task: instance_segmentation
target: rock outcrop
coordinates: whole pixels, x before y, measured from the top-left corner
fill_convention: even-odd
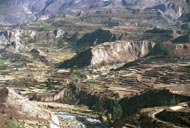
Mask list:
[[[109,64],[110,65],[116,63],[126,63],[137,60],[138,58],[143,57],[147,55],[152,51],[155,46],[155,43],[147,41],[137,42],[119,41],[115,41],[117,42],[107,42],[101,45],[98,45],[92,48],[80,53],[71,59],[64,62],[59,65],[60,68],[78,67],[91,66],[98,66],[106,64],[106,65]]]
[[[165,44],[164,42],[164,46],[167,51],[168,55],[176,57],[185,58],[189,59],[190,57],[190,43],[182,43],[174,44],[170,42],[166,42]]]
[[[27,99],[16,93],[13,89],[8,88],[4,88],[0,90],[0,113],[8,115],[15,118],[25,120],[48,121],[51,127],[52,128],[59,128],[55,126],[60,124],[58,124],[57,116],[56,116],[45,110],[40,108]]]
[[[163,46],[165,50],[166,48],[166,50],[168,54],[168,55],[182,58],[186,58],[189,59],[190,57],[190,35],[188,32],[188,34],[180,36],[176,38],[171,41],[169,41],[162,43],[164,44]]]
[[[0,90],[0,112],[3,113],[10,114],[12,116],[16,116],[16,115],[21,116],[34,117],[34,118],[49,119],[50,117],[50,115],[46,112],[38,107],[28,100],[24,98],[20,95],[18,94],[13,90],[9,88],[4,88]]]
[[[63,37],[65,33],[64,30],[60,29],[58,29],[54,31],[55,37],[55,38],[59,38]]]
[[[39,60],[46,63],[48,62],[48,59],[46,58],[44,53],[37,49],[32,49],[30,52],[33,56],[34,57],[38,60]]]
[[[20,38],[21,32],[20,30],[11,30],[13,31],[6,30],[8,31],[4,31],[0,32],[0,50],[5,49],[9,50],[11,52],[15,52],[23,48],[24,48],[24,44],[22,42]]]
[[[119,41],[121,42],[116,42],[109,44],[107,44],[107,43],[101,46],[101,45],[93,49],[92,48],[93,57],[90,64],[95,65],[103,63],[107,64],[115,62],[123,62],[127,63],[138,59],[138,58],[146,56],[151,50],[152,49],[153,49],[155,45],[156,44],[148,41],[136,42],[127,42]]]

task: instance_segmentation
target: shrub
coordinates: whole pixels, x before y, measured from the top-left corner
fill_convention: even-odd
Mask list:
[[[119,103],[120,98],[118,92],[117,94],[116,92],[114,101],[112,101],[111,106],[112,116],[112,120],[113,122],[120,119],[122,116],[123,112],[121,107]]]
[[[55,82],[51,79],[47,79],[45,82],[46,85],[48,89],[54,89],[54,86]]]

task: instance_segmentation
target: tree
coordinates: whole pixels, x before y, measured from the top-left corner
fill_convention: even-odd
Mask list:
[[[120,119],[122,116],[123,112],[121,107],[119,103],[120,98],[118,93],[116,93],[115,96],[114,102],[113,100],[111,104],[112,114],[112,120],[113,122]]]

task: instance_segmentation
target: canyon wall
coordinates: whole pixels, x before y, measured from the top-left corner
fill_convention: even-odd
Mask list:
[[[155,44],[154,42],[144,41],[135,42],[123,41],[118,41],[114,42],[108,42],[101,44],[82,52],[75,56],[71,59],[64,62],[59,65],[60,68],[78,67],[91,66],[99,66],[107,64],[110,65],[118,63],[126,63],[137,60],[138,59],[147,55],[152,51],[155,46]]]

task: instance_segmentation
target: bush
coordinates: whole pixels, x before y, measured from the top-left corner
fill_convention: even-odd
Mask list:
[[[47,79],[45,82],[46,85],[48,89],[54,89],[54,86],[55,82],[51,79]]]
[[[80,73],[74,72],[76,73],[71,73],[70,78],[73,79],[86,79],[88,77],[85,75]]]
[[[188,107],[190,107],[190,101],[187,102]]]
[[[119,103],[120,98],[118,92],[117,94],[116,92],[114,101],[112,101],[111,106],[112,111],[111,109],[112,113],[112,121],[115,122],[115,121],[120,119],[122,116],[123,112],[121,107]]]

